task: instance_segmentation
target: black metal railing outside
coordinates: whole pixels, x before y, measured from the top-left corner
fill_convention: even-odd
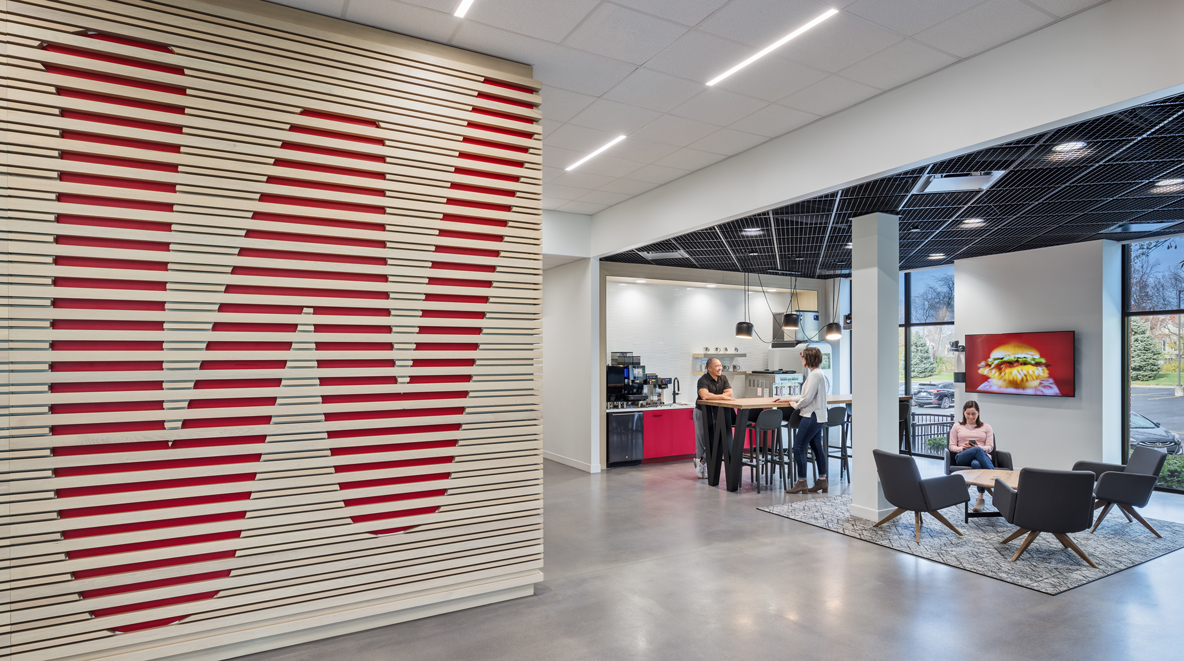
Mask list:
[[[908,434],[902,449],[902,453],[931,457],[944,458],[944,453],[948,443],[949,434],[954,422],[954,414],[920,413],[913,412],[909,415]]]

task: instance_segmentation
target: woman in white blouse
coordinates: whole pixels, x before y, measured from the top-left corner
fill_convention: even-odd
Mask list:
[[[810,370],[803,385],[801,397],[793,404],[802,417],[796,433],[793,449],[794,459],[799,478],[793,486],[785,491],[788,493],[819,492],[828,492],[827,477],[827,453],[822,442],[822,430],[826,421],[828,384],[825,375],[819,368],[822,361],[821,351],[814,347],[808,347],[802,353],[803,364]],[[808,446],[812,449],[817,467],[817,478],[813,487],[808,487],[805,477],[807,471],[806,450]]]

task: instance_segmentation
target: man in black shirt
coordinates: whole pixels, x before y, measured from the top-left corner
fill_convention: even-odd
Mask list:
[[[717,421],[718,407],[697,404],[695,414],[697,455],[694,461],[698,477],[702,479],[707,478],[706,453],[707,444],[711,442]],[[723,369],[721,361],[712,357],[707,364],[707,373],[699,378],[696,389],[699,400],[729,400],[733,399],[731,386],[726,376],[722,375]],[[729,426],[734,423],[734,412],[727,408],[725,412]]]

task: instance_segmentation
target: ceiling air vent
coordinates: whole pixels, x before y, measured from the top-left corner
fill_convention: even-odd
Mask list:
[[[688,259],[688,255],[680,249],[675,251],[655,252],[637,250],[638,254],[650,261],[661,260],[665,260]]]
[[[916,194],[966,192],[975,192],[985,190],[1005,174],[1005,170],[997,171],[973,172],[967,173],[926,175],[921,177],[911,193]]]
[[[1176,224],[1182,221],[1176,220],[1177,221],[1155,222],[1132,222],[1120,224],[1102,231],[1104,233],[1142,233],[1156,231]]]

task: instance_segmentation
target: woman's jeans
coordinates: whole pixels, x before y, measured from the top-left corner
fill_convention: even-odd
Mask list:
[[[800,424],[796,432],[793,448],[793,453],[799,481],[805,479],[807,467],[806,455],[807,447],[812,449],[817,467],[818,478],[825,478],[827,474],[827,455],[822,440],[823,425],[817,420],[817,413],[807,417],[802,417]]]
[[[958,453],[955,458],[955,464],[959,466],[966,466],[978,469],[993,469],[995,468],[988,454],[981,447],[975,446]],[[983,487],[977,487],[980,494],[985,493],[986,489]]]

